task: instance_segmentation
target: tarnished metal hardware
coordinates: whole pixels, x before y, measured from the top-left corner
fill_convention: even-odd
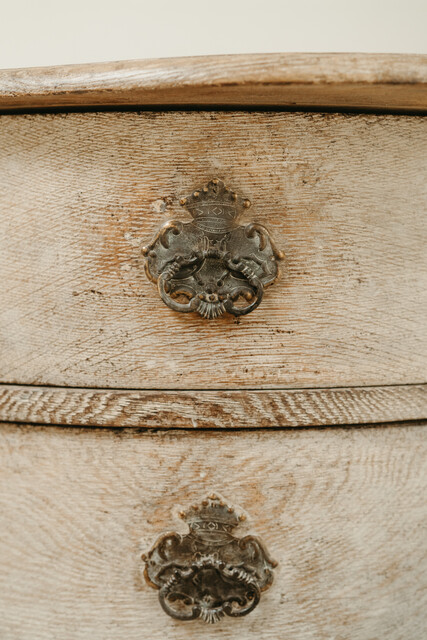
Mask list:
[[[266,286],[274,282],[278,274],[278,260],[284,257],[282,252],[276,249],[266,228],[256,223],[241,225],[236,222],[241,212],[250,206],[250,201],[231,190],[219,179],[214,179],[201,189],[180,200],[180,205],[185,206],[194,219],[190,222],[173,220],[166,223],[149,245],[143,248],[143,253],[146,257],[146,271],[149,278],[157,284],[160,295],[165,304],[175,311],[186,312],[196,311],[202,316],[209,319],[216,318],[227,312],[235,316],[248,314],[259,306]]]
[[[142,556],[146,564],[144,575],[148,583],[159,591],[159,601],[164,611],[173,618],[184,621],[199,618],[209,623],[215,623],[226,615],[236,617],[247,615],[257,606],[261,595],[273,582],[273,568],[278,564],[271,559],[260,540],[252,535],[237,539],[231,532],[246,516],[238,514],[218,496],[212,494],[199,505],[192,506],[188,511],[179,513],[191,531],[187,534],[167,533],[159,538],[149,553]]]

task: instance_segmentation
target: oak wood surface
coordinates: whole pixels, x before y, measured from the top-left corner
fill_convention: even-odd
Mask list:
[[[5,383],[135,389],[201,389],[335,387],[424,383],[427,379],[426,317],[427,313],[427,190],[427,121],[424,117],[298,113],[183,112],[37,114],[0,116],[0,381]],[[167,308],[144,272],[141,248],[169,218],[187,218],[177,200],[216,175],[253,202],[243,220],[265,223],[285,256],[281,278],[267,291],[259,309],[239,320],[227,316],[209,322],[194,314],[179,314]]]
[[[106,106],[173,105],[274,105],[293,107],[321,107],[390,110],[427,110],[427,55],[375,54],[348,54],[281,53],[269,54],[213,56],[119,62],[57,67],[21,69],[0,71],[0,110],[42,108]]]
[[[374,640],[422,640],[427,624],[427,424],[415,426],[232,433],[216,432],[147,432],[45,427],[20,427],[8,424],[0,426],[0,600],[2,640],[55,640],[60,636],[69,640],[104,640],[118,637],[134,640],[234,639],[257,640]],[[248,513],[247,531],[258,534],[279,564],[272,587],[264,593],[257,609],[244,619],[227,619],[213,627],[200,622],[178,623],[165,615],[158,604],[157,593],[142,580],[140,554],[148,550],[162,531],[186,531],[177,513],[214,490]]]
[[[170,391],[87,389],[0,385],[0,421],[64,425],[159,428],[188,428],[192,429],[215,428],[233,429],[334,425],[427,419],[427,385],[412,385],[334,389],[208,391],[204,390]]]

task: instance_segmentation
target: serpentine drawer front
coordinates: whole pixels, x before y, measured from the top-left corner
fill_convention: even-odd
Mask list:
[[[375,638],[422,639],[425,628],[426,540],[425,517],[427,424],[393,426],[241,432],[144,432],[1,425],[0,511],[2,520],[0,590],[3,639],[33,639],[36,628],[41,639],[55,637],[59,627],[66,638],[106,639],[119,632],[131,640],[242,638],[253,640],[288,637],[300,640],[337,637],[355,640]],[[195,558],[196,578],[190,594],[204,607],[204,619],[176,620],[162,610],[157,592],[144,579],[145,562],[140,556],[150,551],[162,534],[188,535],[188,526],[179,515],[199,503],[218,488],[236,505],[236,511],[247,515],[234,532],[237,538],[257,537],[278,564],[273,570],[272,586],[262,592],[259,603],[249,614],[238,618],[226,615],[214,624],[206,623],[210,610],[208,604],[217,580],[203,586],[203,571],[196,566],[203,558]],[[186,606],[182,595],[170,605],[188,613],[192,600]],[[173,544],[163,557],[162,564],[176,560]],[[180,573],[192,571],[185,563]]]
[[[427,418],[427,58],[423,56],[281,54],[154,61],[0,72],[0,640],[212,639],[273,640],[422,640],[427,626],[426,550]]]
[[[1,120],[0,172],[4,177],[0,194],[3,287],[0,293],[0,325],[5,342],[0,365],[0,380],[8,383],[49,385],[156,389],[373,386],[424,382],[426,377],[425,324],[426,223],[425,206],[427,119],[421,116],[189,111],[185,112],[125,112],[5,115]],[[277,263],[282,273],[265,291],[261,305],[246,316],[235,317],[227,313],[211,321],[195,313],[180,313],[164,305],[155,286],[145,275],[143,250],[169,220],[189,221],[180,200],[217,177],[253,204],[241,213],[240,224],[262,224],[285,257]]]

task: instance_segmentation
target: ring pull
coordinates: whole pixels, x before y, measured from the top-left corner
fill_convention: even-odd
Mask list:
[[[244,209],[250,207],[250,201],[231,190],[219,179],[215,179],[189,196],[180,200],[181,205],[186,207],[194,220],[187,222],[171,220],[163,226],[149,245],[143,248],[143,253],[146,258],[146,272],[150,280],[157,283],[161,299],[172,310],[185,313],[195,311],[207,319],[215,319],[227,312],[234,316],[246,315],[256,309],[262,301],[265,287],[273,283],[279,274],[278,261],[284,257],[283,253],[276,249],[267,229],[258,223],[243,225],[238,224],[238,218]],[[243,305],[236,304],[243,299]]]
[[[273,570],[277,563],[272,560],[261,541],[254,536],[249,535],[239,539],[231,533],[245,519],[216,495],[212,495],[180,515],[188,525],[190,530],[187,534],[169,533],[160,537],[149,552],[142,556],[145,563],[145,577],[149,585],[159,590],[159,602],[164,612],[176,620],[187,621],[199,618],[209,623],[215,623],[226,616],[241,617],[250,613],[259,603],[262,591],[270,587],[273,581]]]

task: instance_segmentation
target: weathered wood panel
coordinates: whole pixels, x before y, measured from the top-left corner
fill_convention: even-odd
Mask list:
[[[2,640],[51,640],[60,636],[69,640],[94,640],[121,637],[131,640],[180,640],[196,638],[261,640],[285,638],[292,640],[373,640],[421,640],[427,626],[427,425],[415,426],[238,433],[151,433],[146,432],[0,426],[0,603]],[[213,628],[200,622],[177,623],[160,611],[156,592],[145,584],[141,575],[140,553],[149,549],[162,530],[186,530],[176,514],[214,489],[249,513],[248,528],[261,537],[279,564],[273,586],[264,593],[259,607],[245,619],[226,619]]]
[[[322,54],[280,53],[267,54],[213,56],[134,61],[0,71],[0,109],[82,106],[149,105],[220,105],[264,105],[269,104],[296,107],[316,106],[321,107],[393,110],[427,110],[427,55],[375,54]]]
[[[160,428],[188,428],[192,429],[215,428],[265,428],[353,424],[427,419],[427,385],[412,385],[339,389],[196,391],[168,391],[60,388],[4,385],[0,385],[0,421],[63,425]]]
[[[1,116],[0,121],[0,330],[1,334],[0,377],[1,382],[125,388],[212,388],[331,387],[418,383],[427,381],[426,319],[427,315],[427,120],[421,117],[361,115],[218,112],[178,112],[174,113],[108,113]],[[217,175],[254,202],[245,217],[266,224],[286,256],[282,276],[267,292],[259,309],[239,320],[226,317],[209,322],[193,314],[179,314],[166,308],[144,273],[141,249],[166,219],[185,216],[177,199]]]

